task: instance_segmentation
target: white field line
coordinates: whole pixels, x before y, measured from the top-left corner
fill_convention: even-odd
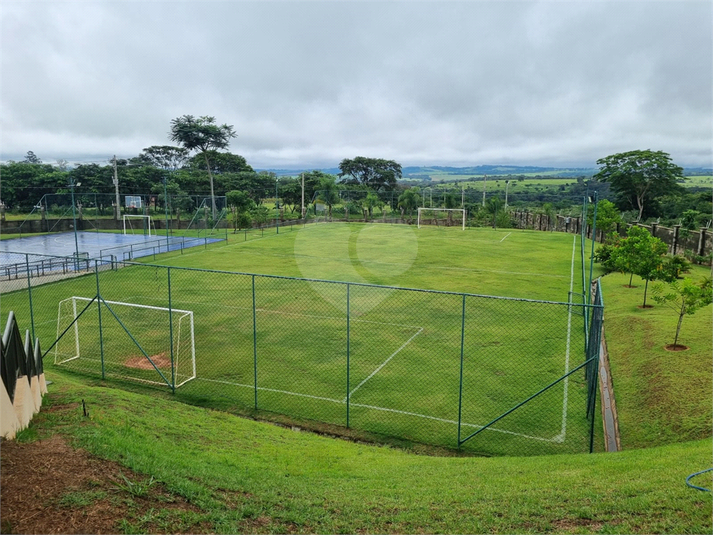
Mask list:
[[[512,234],[510,231],[509,233],[504,236],[500,241],[502,243],[508,236]]]
[[[417,332],[413,335],[400,347],[393,353],[379,366],[366,378],[353,389],[348,395],[349,398],[362,386],[367,382],[377,373],[395,356],[402,350],[417,336],[423,331],[423,327],[420,327]],[[345,404],[348,398],[346,397],[342,400]]]
[[[393,413],[398,414],[437,421],[439,422],[457,425],[458,421],[394,409],[363,404],[354,403],[350,403],[350,406]],[[298,393],[282,390],[263,387],[256,387],[260,391],[266,391],[331,402],[342,404],[346,404],[346,398],[341,400],[330,398]],[[497,432],[545,442],[556,442],[559,440],[528,435],[492,427],[488,427],[488,431]],[[254,385],[244,384],[226,381],[198,378],[196,380],[212,382],[253,389],[255,389]],[[461,425],[466,427],[479,428],[485,427],[481,425],[462,422]]]
[[[563,404],[561,434],[554,438],[559,442],[564,442],[566,435],[568,400],[568,377],[565,377],[564,382]],[[568,306],[567,336],[566,341],[565,370],[565,376],[569,371],[570,358],[571,336],[571,332],[573,308],[570,297],[570,302]],[[570,282],[569,295],[572,296],[574,277],[574,266],[576,246],[576,235],[573,239],[573,244],[571,265]]]

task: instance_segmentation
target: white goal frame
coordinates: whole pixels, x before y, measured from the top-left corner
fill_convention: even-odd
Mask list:
[[[77,315],[93,298],[74,296],[62,300],[58,304],[57,329],[57,341],[63,333],[62,312],[64,304],[71,301],[72,305],[72,316],[74,335],[74,356],[59,355],[59,344],[55,345],[54,356],[54,364],[59,365],[78,359],[82,357],[80,345],[79,326],[81,319],[77,320]],[[193,311],[123,302],[100,300],[102,304],[154,310],[170,313],[173,319],[176,314],[179,326],[183,320],[187,318],[190,335],[190,346],[191,374],[175,384],[176,389],[197,376],[196,367],[194,317]],[[175,340],[173,345],[180,348],[181,338],[181,328],[174,334]],[[150,381],[133,378],[134,380],[167,386],[163,381]],[[176,353],[173,365],[174,371],[178,369],[178,362],[180,355]],[[96,356],[91,356],[90,360],[96,360]]]
[[[147,220],[148,236],[151,236],[152,219],[150,215],[145,215],[123,214],[123,234],[127,236],[127,219],[143,219]],[[154,235],[156,235],[155,228],[154,230]]]
[[[462,220],[462,230],[465,230],[465,226],[467,214],[467,210],[463,209],[458,209],[436,208],[432,208],[418,207],[418,213],[417,228],[421,229],[420,219],[421,221],[421,211],[435,211],[458,212],[462,212],[463,217]]]

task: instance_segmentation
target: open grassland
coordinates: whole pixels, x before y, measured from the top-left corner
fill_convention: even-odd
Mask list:
[[[238,241],[204,251],[190,251],[164,258],[173,270],[142,264],[33,288],[35,330],[43,341],[68,333],[53,350],[58,365],[95,376],[99,374],[162,383],[180,383],[192,377],[192,363],[185,345],[189,332],[195,332],[196,378],[178,389],[177,397],[195,403],[247,413],[255,409],[447,447],[456,447],[460,422],[463,439],[583,362],[583,309],[566,305],[570,288],[576,293],[581,287],[580,253],[576,236],[519,231],[468,230],[382,225],[335,225],[312,226],[251,241]],[[582,369],[466,444],[473,451],[494,454],[573,452],[587,450],[589,427],[583,408],[587,389]],[[161,308],[165,310],[91,306],[74,328],[71,322],[95,294],[98,283],[104,301]],[[552,300],[560,303],[539,302],[421,291],[427,288]],[[6,297],[18,313],[27,311],[24,293]],[[183,312],[176,312],[169,323],[168,307],[192,312],[196,323],[190,327]],[[369,282],[422,288],[418,291],[369,286]],[[268,273],[273,278],[215,271],[216,269]],[[153,363],[145,369],[135,369],[143,355]],[[77,305],[65,300],[74,296],[88,299]],[[330,276],[343,283],[316,281]],[[297,275],[311,280],[274,278]],[[171,355],[171,333],[176,344]]]
[[[356,444],[267,424],[126,391],[105,388],[59,372],[50,373],[53,382],[45,406],[20,439],[27,441],[45,440],[57,433],[102,459],[119,462],[133,483],[113,492],[98,493],[98,483],[64,490],[46,498],[45,510],[99,512],[115,532],[270,533],[544,533],[709,533],[711,529],[711,495],[685,487],[684,478],[710,464],[711,440],[609,454],[572,455],[526,458],[433,457],[410,454],[397,449]],[[81,400],[85,401],[91,417],[82,418]],[[710,478],[702,477],[695,482],[710,487]],[[183,511],[174,509],[177,502],[188,502]],[[152,477],[156,486],[141,494]],[[120,502],[122,515],[114,514],[116,502]]]
[[[713,395],[713,376],[711,371],[712,329],[713,305],[700,310],[694,315],[684,317],[679,343],[689,346],[688,351],[672,352],[664,349],[665,345],[673,343],[678,318],[676,313],[663,305],[657,305],[649,298],[653,308],[642,309],[644,281],[634,276],[634,288],[626,288],[630,276],[614,273],[603,277],[605,312],[605,328],[620,424],[622,448],[641,448],[695,439],[710,436],[713,421],[711,407]],[[696,280],[711,274],[709,268],[695,266],[688,276]]]
[[[697,175],[695,176],[687,176],[685,181],[683,184],[684,186],[693,187],[709,187],[709,188],[713,186],[713,176],[701,176]]]

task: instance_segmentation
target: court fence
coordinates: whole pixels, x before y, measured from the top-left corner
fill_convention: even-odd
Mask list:
[[[336,433],[358,433],[365,437],[435,445],[483,455],[534,455],[591,451],[595,450],[597,379],[603,308],[600,283],[594,280],[592,303],[556,302],[176,267],[93,258],[76,276],[46,284],[34,268],[25,270],[25,287],[3,294],[3,309],[30,316],[33,339],[41,339],[46,370],[61,369],[122,384],[143,385],[150,392],[167,391],[181,401],[269,419],[287,419],[296,425]]]

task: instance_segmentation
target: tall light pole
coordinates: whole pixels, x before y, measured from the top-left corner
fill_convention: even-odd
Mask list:
[[[78,267],[79,252],[78,247],[77,227],[76,220],[75,197],[75,187],[81,186],[81,183],[74,183],[74,179],[70,175],[69,182],[69,187],[71,191],[72,212],[73,216],[73,224],[75,244],[75,262]]]
[[[166,225],[166,229],[167,253],[169,250],[169,223],[168,206],[167,183],[167,179],[164,175],[163,179],[164,193],[165,217]]]
[[[113,183],[115,187],[115,201],[116,205],[115,218],[117,221],[121,219],[121,214],[119,190],[118,172],[117,167],[117,162],[115,154],[113,160],[113,172],[114,174],[113,179]]]
[[[508,191],[510,180],[506,180],[506,185],[505,200],[505,204],[504,208],[507,209],[508,205]]]
[[[276,219],[276,233],[279,234],[279,211],[278,190],[278,177],[276,177],[275,182],[275,197]]]

